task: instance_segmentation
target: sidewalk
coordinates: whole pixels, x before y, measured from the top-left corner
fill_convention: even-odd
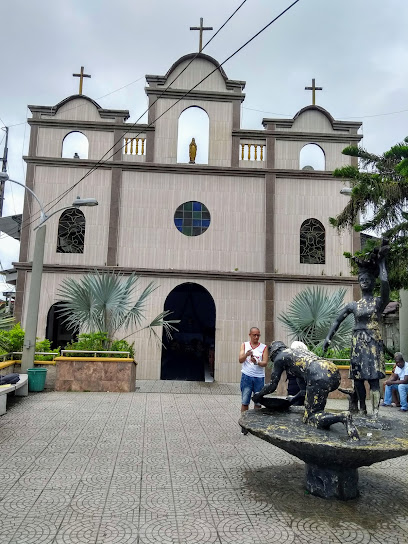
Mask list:
[[[302,485],[304,464],[279,449],[250,435],[241,435],[238,424],[240,401],[237,384],[210,384],[191,382],[138,382],[139,389],[134,393],[38,393],[9,403],[7,414],[0,418],[0,544],[95,544],[185,544],[314,543],[408,543],[408,474],[406,456],[359,470],[361,498],[349,502],[327,501],[305,494]],[[389,415],[408,417],[394,409],[381,409]]]

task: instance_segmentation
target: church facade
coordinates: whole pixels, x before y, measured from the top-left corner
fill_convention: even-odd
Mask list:
[[[356,282],[342,253],[357,249],[358,237],[349,233],[338,234],[328,221],[344,208],[343,182],[332,177],[332,171],[355,160],[340,153],[348,145],[360,142],[359,123],[335,120],[325,109],[314,105],[305,107],[290,119],[264,119],[260,130],[242,129],[240,116],[245,82],[230,80],[215,59],[201,53],[180,58],[164,76],[146,75],[149,106],[148,123],[136,125],[127,122],[129,111],[102,109],[95,101],[81,94],[69,97],[55,106],[29,106],[31,132],[26,183],[44,203],[55,202],[80,179],[87,176],[58,202],[58,207],[69,206],[77,195],[96,198],[100,205],[75,212],[63,212],[48,221],[37,337],[56,335],[55,306],[59,300],[57,293],[62,280],[97,270],[116,270],[125,275],[137,273],[141,289],[154,280],[158,286],[150,298],[145,312],[148,320],[168,308],[180,322],[179,331],[165,349],[151,341],[146,330],[129,337],[134,342],[139,379],[212,379],[223,383],[240,381],[239,348],[252,325],[260,327],[263,341],[288,340],[287,332],[277,318],[297,293],[313,285],[324,286],[329,292],[345,286],[348,301],[357,297]],[[15,264],[17,280],[15,313],[25,326],[34,242],[33,224],[22,230],[19,262]],[[197,159],[191,146],[188,158],[181,160],[177,150],[182,116],[191,107],[198,108],[208,120],[208,145],[204,159],[197,160],[202,147],[202,133],[187,133],[197,142]],[[323,168],[302,167],[302,150],[312,143],[323,155]],[[64,147],[72,133],[81,133],[87,142],[87,152],[64,156]],[[35,201],[26,193],[23,221],[39,210]],[[90,176],[87,172],[107,153]],[[73,245],[78,230],[84,237]]]

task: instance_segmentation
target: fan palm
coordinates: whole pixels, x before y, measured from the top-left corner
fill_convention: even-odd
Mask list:
[[[322,287],[314,287],[308,288],[296,295],[289,305],[288,311],[281,314],[278,318],[285,326],[289,332],[291,340],[298,340],[304,342],[310,349],[314,349],[318,346],[322,344],[335,318],[336,318],[344,304],[343,300],[346,293],[346,289],[342,288],[331,294],[327,293]],[[335,350],[343,349],[350,346],[353,323],[353,317],[350,315],[344,320],[336,334],[333,338],[331,347]]]
[[[175,320],[165,320],[171,311],[163,311],[152,320],[149,324],[142,326],[146,302],[149,296],[158,286],[151,282],[142,292],[135,303],[131,302],[136,289],[139,278],[133,274],[128,277],[112,272],[96,272],[84,276],[78,280],[71,278],[64,279],[57,294],[62,299],[60,312],[68,328],[85,332],[97,332],[106,333],[111,342],[120,328],[126,330],[131,327],[136,328],[131,334],[147,328],[151,334],[160,342],[162,341],[154,328],[163,327],[166,334],[171,340],[171,332],[177,329],[171,324],[179,322]]]

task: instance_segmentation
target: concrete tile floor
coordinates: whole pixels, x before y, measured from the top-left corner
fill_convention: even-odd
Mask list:
[[[247,544],[251,542],[274,543],[408,543],[408,457],[392,460],[359,470],[361,497],[349,502],[327,501],[305,494],[302,486],[303,463],[274,447],[250,435],[242,436],[237,424],[240,402],[238,385],[188,382],[138,382],[139,390],[135,394],[97,393],[41,393],[10,401],[7,414],[0,418],[0,544],[97,544],[194,544],[198,543]],[[408,417],[394,409],[381,409],[400,417]],[[330,407],[344,407],[344,402],[332,401]]]

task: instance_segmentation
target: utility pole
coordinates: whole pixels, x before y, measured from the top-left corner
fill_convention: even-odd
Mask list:
[[[6,133],[5,138],[4,150],[3,154],[2,163],[2,172],[7,172],[7,166],[8,144],[8,134],[9,130],[8,127],[4,127]],[[2,217],[3,211],[4,193],[4,189],[5,181],[1,179],[0,184],[0,217]]]

